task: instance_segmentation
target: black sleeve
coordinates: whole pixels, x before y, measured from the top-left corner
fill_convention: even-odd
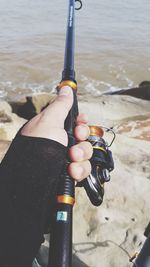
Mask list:
[[[66,159],[67,148],[60,144],[52,140],[44,138],[28,137],[17,134],[0,166],[0,213],[1,217],[0,222],[0,265],[4,267],[30,267],[35,256],[43,240],[44,228],[47,216],[48,204],[50,203],[52,208],[55,199],[57,183],[58,183],[61,171]]]

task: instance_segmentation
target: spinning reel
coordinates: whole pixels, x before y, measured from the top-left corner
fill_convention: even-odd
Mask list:
[[[109,148],[112,144],[115,138],[115,134],[113,130],[110,128],[103,127],[97,126],[89,126],[90,130],[90,135],[88,139],[88,141],[92,144],[93,148],[93,155],[90,161],[92,166],[92,170],[90,175],[85,179],[81,182],[77,183],[78,188],[79,187],[83,186],[91,202],[94,206],[98,206],[103,202],[104,190],[104,183],[110,181],[110,173],[114,168],[114,163],[112,155],[112,153],[109,149]],[[109,145],[103,138],[104,132],[110,132],[113,134],[113,138]]]

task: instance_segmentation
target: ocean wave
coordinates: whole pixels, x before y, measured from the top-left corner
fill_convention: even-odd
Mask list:
[[[128,86],[125,87],[121,86],[114,85],[108,82],[95,80],[94,79],[90,79],[85,76],[82,76],[81,81],[82,79],[83,89],[83,90],[85,94],[89,94],[96,97],[97,96],[101,96],[104,92],[111,91],[111,92],[125,88],[129,88],[133,87],[134,83],[127,78],[126,77],[126,82],[128,82]]]
[[[134,81],[129,78],[128,75],[127,71],[123,65],[121,64],[117,65],[111,64],[109,64],[109,73],[113,75],[116,80],[117,81],[123,83],[125,87],[126,86],[128,88],[130,88],[134,86]]]
[[[130,79],[128,73],[123,65],[116,65],[110,64],[107,66],[107,70],[108,71],[104,70],[104,78],[99,80],[99,76],[97,79],[86,75],[81,73],[78,78],[78,83],[80,86],[80,91],[79,93],[83,95],[90,95],[94,97],[96,97],[100,96],[105,92],[112,92],[117,90],[131,88],[136,86],[133,80]],[[29,82],[28,81],[24,82],[2,81],[0,83],[0,98],[13,99],[22,96],[24,96],[36,93],[46,92],[50,93],[54,93],[57,85],[59,82],[59,80],[50,80],[50,82],[43,83]],[[94,73],[93,76],[95,75]]]
[[[44,92],[53,93],[55,92],[56,85],[58,84],[58,81],[53,81],[48,84],[30,83],[26,82],[20,83],[14,83],[10,81],[1,81],[0,84],[0,98],[3,99],[13,99],[18,97],[19,96],[24,96],[28,95],[33,94]]]
[[[99,77],[103,77],[103,79],[98,79],[100,78],[94,79],[92,77],[88,77],[85,75],[81,75],[81,78],[80,78],[83,88],[83,93],[88,94],[95,96],[99,96],[103,94],[102,93],[109,91],[110,92],[111,91],[112,92],[117,90],[131,88],[137,86],[133,80],[131,79],[129,74],[124,65],[122,64],[116,65],[118,64],[110,64],[106,67],[104,68],[99,76]],[[93,77],[95,75],[94,73]]]

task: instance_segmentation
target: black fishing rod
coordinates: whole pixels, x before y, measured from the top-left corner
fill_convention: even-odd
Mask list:
[[[70,161],[66,160],[66,164],[60,178],[60,181],[57,192],[56,206],[53,218],[50,240],[49,258],[48,267],[72,267],[72,211],[75,200],[74,191],[75,186],[73,179],[69,176],[67,172],[67,167]],[[62,79],[57,89],[59,90],[64,86],[69,86],[72,88],[74,100],[73,101],[73,105],[69,113],[65,122],[65,129],[68,135],[68,147],[72,147],[75,143],[75,139],[73,133],[75,126],[75,120],[78,114],[77,91],[77,83],[75,78],[74,61],[74,47],[75,25],[75,9],[81,9],[83,3],[79,0],[69,0],[69,8],[67,25],[66,42],[64,64],[64,69],[62,73]],[[77,1],[78,7],[74,7]]]
[[[134,263],[132,267],[150,267],[150,222],[146,229],[144,233],[145,237],[147,237],[147,239],[146,239],[140,252],[135,252],[133,256],[131,257],[129,261]]]
[[[75,184],[73,179],[67,174],[67,169],[69,162],[69,158],[68,158],[61,175],[57,191],[57,195],[55,209],[53,216],[50,238],[50,240],[48,267],[72,267],[72,227],[73,207],[75,200]],[[111,152],[109,148],[113,141],[108,145],[103,138],[104,132],[101,126],[90,126],[90,136],[88,140],[93,146],[93,155],[91,160],[92,170],[91,174],[84,181],[77,184],[77,186],[83,186],[85,189],[90,200],[93,205],[98,206],[102,203],[104,192],[104,183],[110,180],[109,172],[113,170],[114,166]],[[75,10],[78,10],[82,8],[82,0],[69,0],[69,7],[67,24],[66,41],[64,63],[64,67],[61,81],[57,88],[58,92],[63,86],[71,86],[73,93],[73,105],[69,113],[65,122],[65,129],[68,135],[68,148],[72,146],[76,143],[74,136],[75,121],[78,114],[77,88],[77,84],[75,76],[74,63],[74,53],[75,19]],[[105,128],[106,131],[114,133],[112,129]]]

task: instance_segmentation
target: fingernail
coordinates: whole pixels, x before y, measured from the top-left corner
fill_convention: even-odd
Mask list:
[[[71,94],[72,90],[69,86],[64,86],[66,87],[62,87],[59,92],[59,96],[67,96]]]

